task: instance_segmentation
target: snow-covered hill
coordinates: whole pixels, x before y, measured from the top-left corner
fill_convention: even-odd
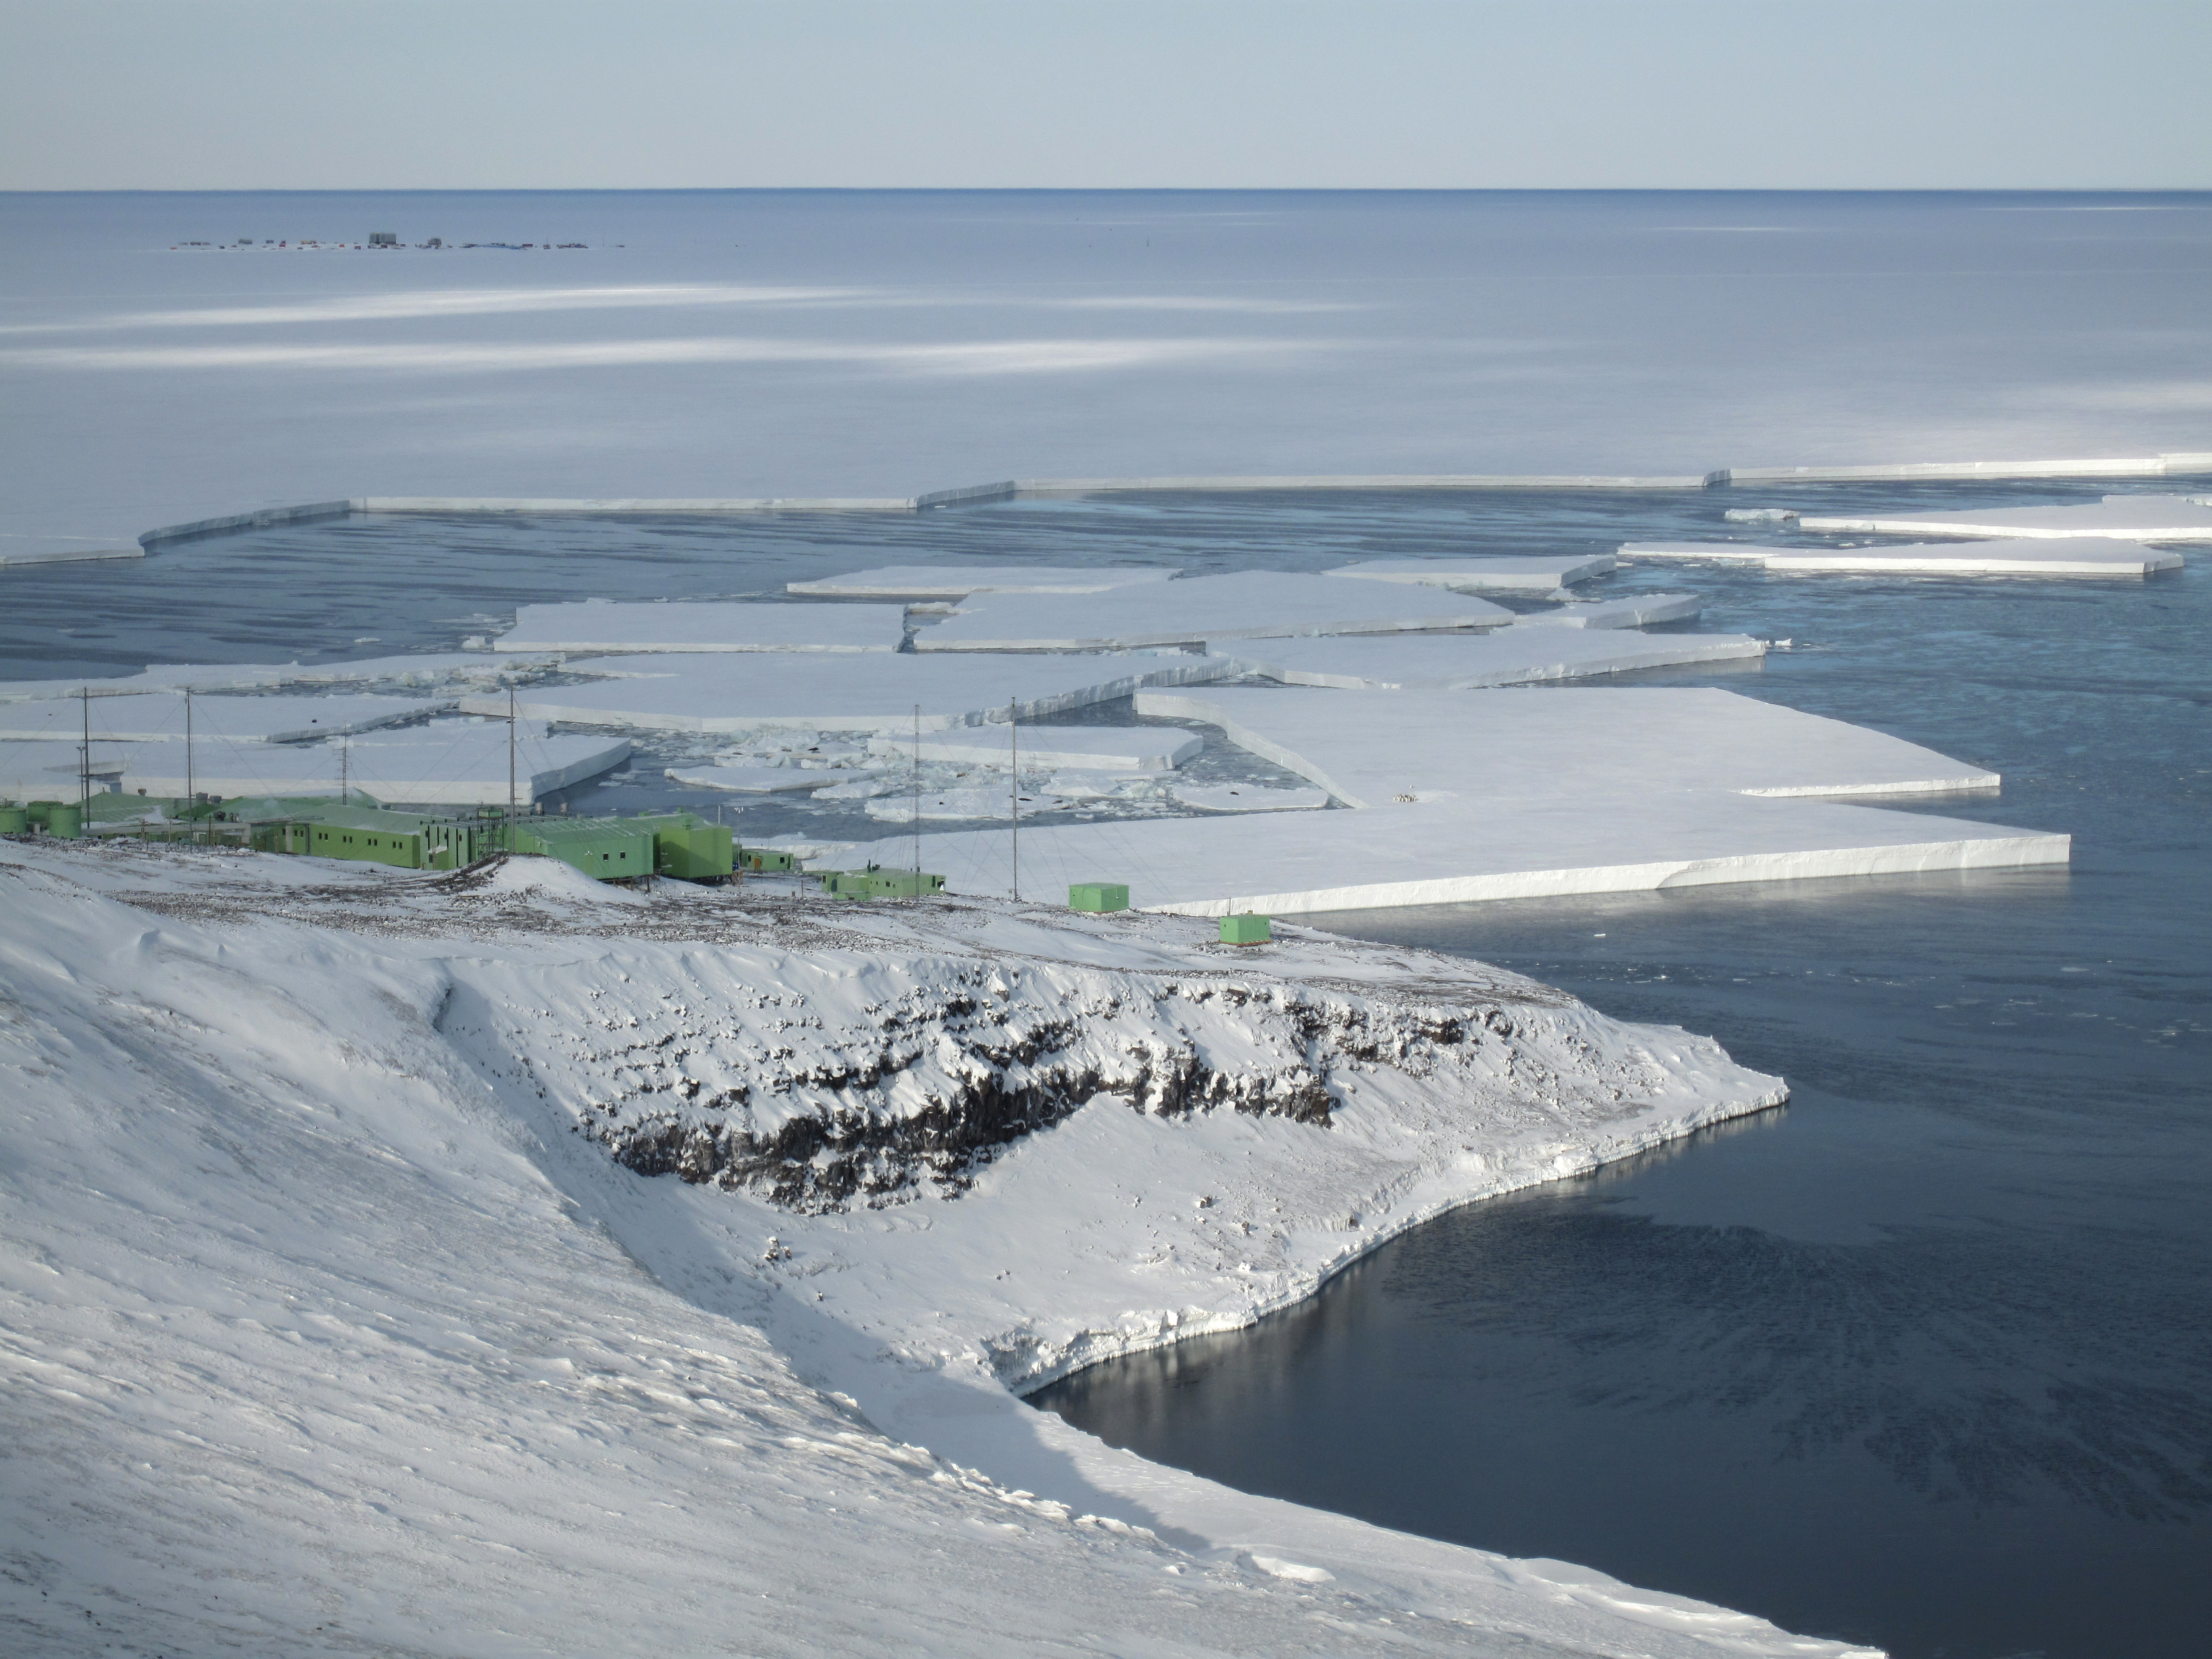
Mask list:
[[[614,891],[541,861],[436,878],[202,849],[0,845],[0,1227],[8,1365],[0,1646],[43,1653],[1464,1652],[1840,1654],[1749,1619],[1552,1563],[1513,1562],[1237,1493],[1104,1448],[1007,1392],[1107,1352],[1246,1321],[1424,1213],[1626,1152],[1777,1098],[1780,1087],[1681,1032],[1621,1025],[1528,981],[1443,958],[1306,935],[1241,956],[1182,917],[1093,917],[967,901],[847,908],[746,891]]]

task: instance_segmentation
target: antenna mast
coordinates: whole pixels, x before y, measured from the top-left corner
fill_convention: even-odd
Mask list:
[[[1012,869],[1012,896],[1014,902],[1019,902],[1018,871],[1018,745],[1017,703],[1010,697],[1009,708],[1010,744],[1010,820],[1012,833],[1011,866]]]
[[[89,727],[89,685],[81,687],[81,699],[82,715],[82,741],[81,748],[80,799],[80,813],[88,811],[90,788],[89,754],[90,750]]]
[[[188,802],[196,800],[196,783],[193,767],[193,739],[192,689],[188,686],[185,690],[185,732],[187,793]]]
[[[920,791],[919,763],[919,703],[914,705],[913,748],[911,780],[912,809],[912,834],[914,854],[914,868],[917,878],[913,896],[918,901],[920,895],[921,861],[919,849],[921,817],[919,810]]]
[[[514,687],[510,684],[508,722],[508,789],[507,793],[507,851],[511,855],[514,853],[517,810],[516,755],[516,697]]]

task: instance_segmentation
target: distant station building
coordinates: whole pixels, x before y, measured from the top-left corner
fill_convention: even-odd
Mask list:
[[[368,237],[368,246],[372,247],[398,247],[399,240],[397,234],[389,232],[372,232]]]

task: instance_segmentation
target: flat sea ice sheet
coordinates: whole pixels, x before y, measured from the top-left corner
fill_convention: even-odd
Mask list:
[[[220,741],[194,747],[190,783],[198,792],[237,795],[336,793],[342,781],[383,803],[498,805],[508,798],[508,744],[504,723],[437,725],[344,744],[276,744]],[[611,769],[629,757],[627,741],[586,736],[547,736],[535,727],[523,733],[516,747],[516,793],[525,803]],[[187,783],[184,744],[165,742],[130,747],[119,771],[122,788],[157,797],[183,795]]]
[[[916,630],[916,653],[1085,651],[1186,644],[1208,640],[1495,627],[1511,623],[1514,613],[1486,601],[1419,587],[1371,591],[1322,576],[1249,570],[1080,596],[1004,594],[980,596],[940,624]]]
[[[1701,613],[1704,603],[1698,595],[1686,593],[1649,593],[1594,602],[1565,604],[1557,609],[1518,616],[1513,626],[1519,629],[1556,627],[1588,629],[1632,629],[1658,623],[1692,619]]]
[[[834,577],[787,583],[786,590],[793,595],[844,598],[958,599],[980,592],[1085,593],[1172,579],[1180,573],[1176,567],[1066,568],[1036,565],[996,565],[989,566],[904,566],[882,567]]]
[[[1199,734],[1167,728],[1136,726],[1086,728],[1054,726],[1020,728],[995,724],[922,738],[917,748],[921,761],[1006,768],[1017,759],[1024,768],[1066,768],[1099,773],[1142,774],[1164,773],[1182,765],[1201,751],[1204,739]],[[869,752],[897,759],[916,751],[917,745],[887,736],[871,739]]]
[[[730,653],[596,659],[573,666],[615,677],[596,684],[527,688],[520,693],[522,712],[533,718],[575,724],[702,732],[732,732],[770,726],[817,731],[911,732],[917,717],[925,732],[1005,719],[1010,703],[1023,720],[1129,696],[1140,687],[1200,683],[1237,672],[1225,661],[1193,654],[1051,658],[1034,656],[920,657],[910,653],[819,654]],[[464,710],[492,715],[507,712],[507,696],[500,693],[462,698]]]
[[[454,707],[457,700],[340,695],[327,696],[205,696],[195,698],[191,713],[191,734],[195,738],[280,743],[305,741],[387,726]],[[184,740],[186,735],[186,706],[180,694],[153,693],[94,697],[87,706],[72,698],[0,704],[0,739],[73,738],[80,735],[88,717],[93,738],[137,741]]]
[[[1472,636],[1425,635],[1385,639],[1320,638],[1216,643],[1209,653],[1231,659],[1245,670],[1288,684],[1357,690],[1456,690],[1588,678],[1640,669],[1728,660],[1756,661],[1765,653],[1762,641],[1734,635],[1644,635],[1631,629],[1516,627]]]
[[[1408,559],[1370,561],[1329,570],[1328,575],[1435,586],[1462,593],[1486,591],[1549,592],[1612,571],[1618,562],[1611,554],[1460,559]]]
[[[1740,543],[1632,543],[1622,545],[1620,557],[1632,562],[1711,560],[1757,563],[1780,574],[1899,574],[2134,577],[2182,567],[2183,556],[2116,537],[2070,536],[1848,548],[1771,547]],[[1893,529],[1900,534],[1906,527],[1899,520]]]
[[[1138,714],[1219,725],[1231,742],[1309,778],[1351,805],[1378,805],[1409,792],[1439,799],[1447,793],[1552,787],[1550,775],[1662,787],[1714,789],[1768,795],[1929,793],[1997,788],[1999,775],[1885,733],[1711,688],[1657,688],[1508,690],[1478,695],[1413,690],[1352,698],[1320,690],[1211,689],[1139,693]]]
[[[821,770],[806,770],[795,768],[723,766],[705,766],[666,769],[665,776],[690,787],[749,793],[787,793],[817,790],[838,775]]]
[[[1809,532],[1948,536],[1996,538],[2100,538],[2154,542],[2212,542],[2212,508],[2192,498],[2176,495],[2108,495],[2100,503],[2036,507],[1986,508],[1930,514],[1800,516],[1799,527]]]
[[[896,652],[905,635],[904,608],[897,605],[820,605],[691,602],[624,604],[593,601],[520,606],[514,629],[495,642],[499,651],[849,653]]]
[[[550,665],[550,654],[537,661],[523,657],[495,658],[477,654],[440,653],[388,657],[322,664],[155,665],[133,675],[91,679],[0,681],[0,702],[74,696],[86,688],[95,695],[190,690],[196,691],[244,690],[291,685],[388,683],[427,687],[491,678],[528,667]]]

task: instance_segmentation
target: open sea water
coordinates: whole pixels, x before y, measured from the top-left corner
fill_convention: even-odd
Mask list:
[[[1107,1439],[1234,1485],[1511,1554],[1554,1556],[1920,1659],[2195,1656],[2212,1627],[2212,586],[2197,555],[2188,570],[2143,582],[1772,576],[1722,567],[1639,566],[1583,591],[1696,590],[1710,606],[1695,627],[1790,641],[1755,672],[1663,671],[1599,683],[1711,684],[1887,731],[2005,774],[2002,797],[1929,799],[1925,810],[2072,833],[2071,870],[1796,884],[1318,917],[1328,927],[1498,961],[1571,989],[1610,1013],[1716,1034],[1740,1060],[1790,1079],[1789,1107],[1601,1173],[1463,1210],[1384,1246],[1301,1307],[1252,1328],[1088,1370],[1036,1400]],[[454,649],[539,600],[776,597],[786,581],[878,563],[1099,562],[1314,570],[1364,557],[1608,550],[1626,538],[1802,539],[1782,526],[1724,526],[1725,507],[1941,507],[2069,501],[2172,484],[1973,483],[1651,494],[1157,497],[1026,502],[898,517],[796,515],[714,520],[358,518],[162,547],[142,563],[9,571],[0,678],[118,674],[152,662],[325,660]],[[576,810],[706,801],[634,771],[574,793]]]

